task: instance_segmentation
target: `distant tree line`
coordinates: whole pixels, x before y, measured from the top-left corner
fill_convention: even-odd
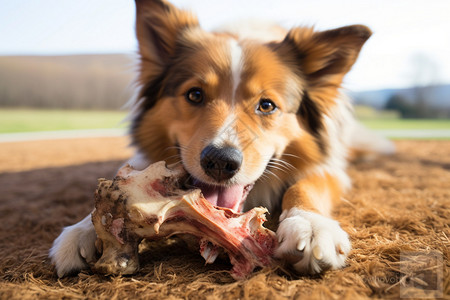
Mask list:
[[[436,84],[439,80],[439,63],[432,57],[424,53],[416,53],[411,60],[411,76],[413,80],[413,87],[410,93],[397,93],[392,95],[388,100],[385,106],[386,109],[398,111],[403,118],[450,118],[450,105],[444,102],[449,96],[447,85],[440,85]],[[442,103],[436,103],[437,100]]]
[[[385,105],[384,109],[389,110],[393,110],[398,111],[402,118],[430,118],[428,119],[437,118],[450,118],[450,109],[442,107],[438,108],[430,105],[427,97],[429,97],[429,92],[426,92],[432,87],[417,87],[414,95],[414,99],[411,99],[401,94],[395,94],[389,97]]]
[[[133,90],[134,66],[133,59],[126,55],[83,55],[61,56],[30,56],[0,57],[0,107],[58,108],[63,109],[99,109],[112,110],[122,108],[130,98]],[[450,118],[450,108],[435,108],[429,104],[429,100],[435,91],[433,86],[416,87],[412,94],[396,93],[389,98],[384,108],[390,110],[398,111],[403,118]]]
[[[121,108],[131,96],[131,85],[133,77],[132,66],[132,60],[124,55],[80,55],[78,56],[65,56],[45,57],[47,56],[0,57],[0,107],[60,108],[65,109],[104,109],[109,110]]]

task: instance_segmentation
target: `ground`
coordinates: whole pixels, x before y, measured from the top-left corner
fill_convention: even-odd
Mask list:
[[[220,298],[236,299],[257,298],[263,299],[306,298],[379,298],[420,297],[450,297],[450,230],[449,226],[450,206],[450,141],[395,141],[399,152],[393,156],[353,164],[349,169],[354,187],[335,212],[335,216],[350,235],[354,250],[350,254],[347,265],[343,270],[331,271],[315,277],[295,277],[280,270],[265,269],[257,271],[248,280],[235,282],[228,274],[229,264],[223,260],[207,266],[198,254],[189,252],[180,242],[164,243],[155,246],[153,251],[142,253],[142,271],[132,276],[105,277],[86,271],[74,276],[58,279],[47,257],[48,249],[63,227],[79,221],[91,211],[93,204],[93,193],[98,177],[111,178],[116,170],[131,154],[125,138],[92,138],[65,140],[6,143],[0,143],[0,216],[2,223],[0,234],[0,299],[60,299],[64,297],[72,299],[96,298],[101,299],[136,299],[171,298],[213,299]]]

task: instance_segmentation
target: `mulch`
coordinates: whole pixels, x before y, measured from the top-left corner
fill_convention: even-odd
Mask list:
[[[156,299],[288,299],[292,298],[355,299],[361,298],[438,297],[450,298],[450,141],[396,141],[398,152],[392,156],[353,164],[349,170],[354,187],[335,211],[335,217],[350,235],[353,247],[346,266],[343,270],[329,271],[321,275],[296,277],[277,269],[258,270],[244,281],[234,281],[229,274],[230,264],[223,260],[206,266],[199,254],[190,252],[182,242],[175,240],[154,245],[140,256],[142,268],[136,275],[107,277],[86,271],[74,276],[58,279],[47,256],[52,243],[63,228],[84,218],[93,208],[93,195],[98,177],[111,178],[117,169],[131,154],[125,138],[89,139],[4,143],[0,143],[0,216],[2,223],[0,234],[0,299]]]

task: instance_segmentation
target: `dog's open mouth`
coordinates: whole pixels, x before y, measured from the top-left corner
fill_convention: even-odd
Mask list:
[[[204,198],[210,203],[215,206],[219,207],[228,208],[233,210],[237,212],[242,212],[245,200],[252,189],[255,183],[245,184],[223,185],[217,185],[203,182],[197,179],[189,173],[189,172],[182,162],[183,167],[186,172],[184,181],[184,188],[197,188],[201,190]]]
[[[194,179],[192,184],[196,187],[201,189],[203,195],[211,204],[215,206],[229,208],[233,210],[238,212],[242,211],[243,205],[246,199],[254,184],[240,185],[238,184],[230,186],[221,186],[213,185],[201,182],[198,180]]]

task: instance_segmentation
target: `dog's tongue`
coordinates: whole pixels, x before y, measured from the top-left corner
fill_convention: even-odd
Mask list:
[[[204,197],[213,205],[232,209],[236,211],[240,211],[241,210],[240,206],[244,196],[245,186],[243,185],[235,185],[228,187],[214,186],[210,185],[200,182],[195,182],[194,185],[201,189]]]

